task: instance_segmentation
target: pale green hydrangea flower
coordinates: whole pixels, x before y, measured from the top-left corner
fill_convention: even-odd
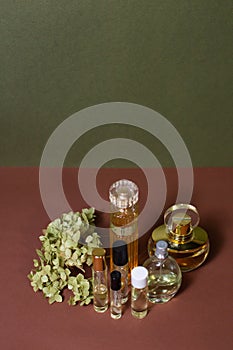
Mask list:
[[[61,293],[65,287],[72,291],[73,295],[68,302],[71,305],[76,305],[79,301],[80,305],[89,304],[93,298],[92,289],[92,284],[90,279],[85,278],[85,264],[89,266],[92,264],[92,251],[94,247],[99,247],[101,243],[99,235],[94,230],[93,224],[95,217],[95,211],[93,207],[88,209],[83,209],[81,213],[77,212],[71,212],[64,214],[50,223],[39,238],[42,245],[41,249],[36,251],[39,259],[33,259],[34,269],[29,273],[28,277],[35,292],[42,291],[45,297],[48,298],[50,304],[63,301]],[[72,275],[73,269],[80,270],[76,275]],[[81,236],[84,240],[85,244],[80,243]]]

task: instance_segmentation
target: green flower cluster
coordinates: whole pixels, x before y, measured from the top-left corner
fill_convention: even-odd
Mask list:
[[[67,301],[71,305],[75,305],[80,301],[80,305],[89,304],[93,297],[91,280],[84,277],[85,270],[83,264],[92,265],[92,249],[101,245],[100,239],[98,235],[91,224],[94,222],[95,217],[94,212],[94,208],[83,209],[81,213],[77,212],[71,212],[66,214],[50,223],[39,238],[42,244],[41,249],[36,250],[39,259],[33,259],[35,269],[30,272],[28,277],[35,292],[39,290],[43,292],[44,296],[48,298],[50,304],[63,301],[61,293],[66,287],[73,292],[73,296]],[[74,276],[72,274],[73,269],[78,269],[82,271]]]

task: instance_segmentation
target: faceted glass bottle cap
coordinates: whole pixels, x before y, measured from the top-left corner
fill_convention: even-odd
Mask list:
[[[138,201],[138,195],[139,191],[137,186],[134,182],[124,179],[123,179],[116,182],[110,187],[109,192],[109,198],[111,203],[117,207],[120,208],[124,209],[133,205],[137,203]]]
[[[133,268],[131,272],[131,283],[133,287],[140,289],[145,288],[147,285],[148,271],[145,267],[139,266],[134,268]]]

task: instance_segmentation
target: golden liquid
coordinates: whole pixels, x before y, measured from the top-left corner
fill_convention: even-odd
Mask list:
[[[94,294],[94,297],[93,302],[95,311],[100,312],[104,312],[107,310],[108,306],[108,291],[106,285],[101,284],[96,286],[95,285],[93,296]]]
[[[148,277],[148,291],[147,296],[149,301],[153,303],[163,303],[169,301],[177,292],[181,284],[181,274],[179,275],[171,271],[167,271],[167,274],[164,270],[160,275],[159,270],[150,273]]]
[[[129,275],[131,270],[138,265],[138,236],[137,217],[138,215],[134,207],[130,207],[114,213],[112,213],[111,217],[110,240],[110,268],[111,272],[114,269],[112,257],[112,248],[113,243],[117,240],[122,240],[126,242],[128,251],[128,255]]]
[[[169,248],[168,251],[169,255],[171,255],[176,260],[180,267],[183,272],[187,272],[192,270],[200,266],[205,260],[208,254],[209,250],[209,245],[210,244],[206,243],[202,245],[194,248],[195,249],[189,249],[187,253],[187,251],[178,251],[175,249]]]
[[[205,230],[200,227],[196,227],[193,231],[193,236],[191,240],[185,243],[177,244],[169,239],[164,225],[162,225],[154,230],[152,236],[149,240],[148,245],[148,252],[150,256],[153,256],[156,248],[156,242],[160,240],[165,240],[168,244],[168,254],[174,258],[177,262],[181,268],[182,272],[186,272],[191,271],[203,264],[206,259],[209,252],[209,241],[208,236]]]
[[[148,305],[147,298],[147,287],[143,289],[139,289],[132,287],[131,294],[131,314],[136,318],[142,319],[143,318],[147,315],[147,309]]]

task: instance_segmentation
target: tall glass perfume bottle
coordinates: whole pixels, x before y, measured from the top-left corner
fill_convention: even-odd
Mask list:
[[[113,319],[117,319],[121,318],[122,314],[122,304],[121,281],[121,274],[119,271],[115,270],[111,272],[110,277],[111,281],[110,292],[110,308],[111,316]]]
[[[94,310],[97,312],[102,313],[106,311],[108,307],[108,295],[107,272],[107,267],[105,259],[105,250],[102,248],[94,248],[92,253],[93,259],[92,275],[93,283],[93,302]]]
[[[180,287],[182,279],[182,276],[180,268],[176,261],[172,257],[168,256],[167,248],[168,246],[167,242],[163,241],[157,241],[156,246],[155,255],[145,261],[143,265],[148,271],[148,291],[147,296],[149,301],[153,303],[161,303],[168,302],[177,292]]]
[[[198,226],[199,220],[199,214],[197,210],[193,205],[187,204],[175,204],[166,211],[164,215],[164,224],[154,230],[148,242],[148,250],[149,256],[153,256],[155,251],[157,241],[164,240],[168,243],[168,254],[176,260],[183,272],[191,271],[203,264],[206,259],[209,252],[209,241],[208,236],[205,230]]]
[[[122,300],[122,304],[126,303],[128,299],[128,275],[129,271],[128,262],[128,252],[126,242],[121,240],[118,240],[113,243],[112,249],[113,261],[113,263],[114,269],[120,272],[121,276],[121,286]]]
[[[144,318],[147,314],[148,309],[147,290],[147,286],[148,272],[146,268],[141,266],[140,266],[133,268],[133,269],[131,273],[131,314],[136,318],[140,319]]]
[[[129,278],[130,276],[130,272],[134,267],[138,265],[138,227],[137,223],[138,211],[138,195],[139,193],[137,185],[131,181],[123,179],[116,182],[110,187],[109,192],[109,197],[111,204],[110,231],[110,269],[113,270],[113,260],[112,249],[113,243],[117,240],[123,240],[126,242],[128,250]]]

